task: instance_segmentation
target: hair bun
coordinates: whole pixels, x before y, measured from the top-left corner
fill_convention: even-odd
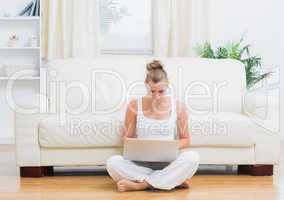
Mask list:
[[[160,61],[156,60],[154,60],[150,63],[146,65],[148,66],[146,66],[148,71],[150,71],[158,69],[164,70],[164,66],[163,65]]]

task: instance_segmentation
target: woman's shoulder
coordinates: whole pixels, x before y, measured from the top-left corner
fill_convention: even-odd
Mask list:
[[[134,98],[129,101],[128,105],[137,106],[140,101],[142,101],[143,97],[137,97],[139,98]]]

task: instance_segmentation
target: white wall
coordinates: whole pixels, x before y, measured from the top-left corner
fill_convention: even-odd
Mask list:
[[[245,42],[251,44],[253,48],[253,53],[262,57],[264,62],[264,67],[276,67],[280,69],[280,81],[284,76],[284,70],[282,70],[284,66],[283,51],[284,53],[284,41],[283,37],[284,33],[284,28],[283,24],[284,14],[283,10],[284,6],[284,1],[282,0],[226,0],[210,0],[210,26],[210,41],[216,45],[222,44],[234,40],[238,40],[244,34],[245,38]],[[279,84],[274,82],[275,85],[279,85],[275,90],[280,90],[282,102],[284,99],[284,83],[283,81]],[[282,140],[284,138],[284,127],[280,127]],[[281,106],[280,115],[284,117],[284,110]],[[280,124],[284,119],[280,116]]]

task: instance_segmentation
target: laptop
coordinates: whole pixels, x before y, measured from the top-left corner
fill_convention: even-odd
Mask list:
[[[124,145],[123,154],[124,158],[133,161],[158,162],[170,162],[176,159],[179,153],[179,140],[169,140],[149,139],[127,138],[126,137],[124,141]]]

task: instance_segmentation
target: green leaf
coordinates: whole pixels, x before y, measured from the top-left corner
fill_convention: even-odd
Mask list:
[[[202,45],[198,45],[196,49],[197,51],[197,53],[200,57],[205,58],[214,58],[216,57],[210,43],[208,42],[206,42]]]
[[[204,58],[221,59],[229,58],[238,60],[242,62],[245,66],[246,74],[247,88],[251,87],[260,81],[268,77],[273,73],[269,72],[261,74],[262,62],[262,58],[258,56],[251,56],[250,53],[251,44],[242,45],[243,41],[244,41],[244,37],[240,37],[242,38],[237,42],[233,41],[222,46],[217,47],[216,50],[213,49],[211,44],[207,41],[203,44],[198,45],[195,49],[197,53],[197,55]]]
[[[216,56],[219,60],[220,59],[228,58],[229,54],[227,49],[224,47],[218,47],[217,51],[216,52]]]

